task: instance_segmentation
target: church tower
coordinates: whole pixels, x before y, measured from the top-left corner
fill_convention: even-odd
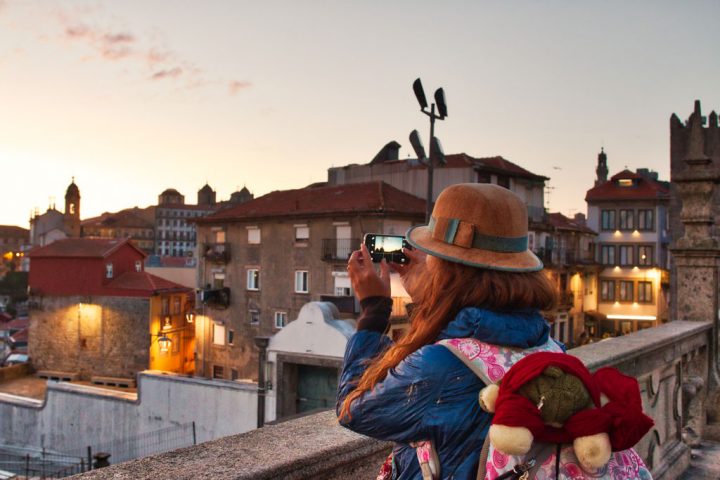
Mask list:
[[[80,194],[78,186],[75,184],[73,176],[71,184],[67,188],[65,198],[64,224],[66,233],[70,237],[80,237]]]
[[[604,151],[604,148],[601,147],[601,151],[598,155],[598,160],[596,170],[597,177],[593,186],[597,186],[604,183],[608,181],[608,177],[607,156]]]

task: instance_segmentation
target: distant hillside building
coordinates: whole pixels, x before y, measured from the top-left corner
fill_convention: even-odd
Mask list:
[[[31,265],[29,277],[30,300],[29,352],[35,369],[66,372],[73,377],[104,383],[103,377],[133,378],[136,372],[149,368],[180,373],[193,373],[195,329],[186,316],[192,305],[192,290],[145,272],[143,262],[146,254],[127,239],[97,239],[81,238],[59,240],[49,245],[33,249],[29,254]]]
[[[143,209],[136,207],[113,213],[106,212],[99,216],[82,221],[82,236],[90,238],[131,238],[139,248],[149,254],[153,253],[155,249],[155,207],[151,206]]]
[[[198,371],[218,379],[257,378],[257,351],[253,339],[259,335],[269,336],[279,331],[292,319],[298,318],[302,306],[311,301],[319,300],[333,302],[344,316],[355,316],[358,310],[346,268],[348,257],[353,250],[358,249],[364,233],[404,234],[410,226],[424,222],[425,201],[382,182],[373,182],[315,187],[273,192],[242,204],[196,220],[200,255],[199,276],[204,287],[199,315],[204,326],[198,348],[199,356]],[[401,299],[397,298],[397,311],[405,309]]]
[[[668,247],[670,240],[668,213],[670,205],[670,184],[659,180],[657,173],[644,169],[639,169],[635,172],[624,170],[604,182],[597,182],[595,187],[587,191],[586,200],[588,208],[587,226],[598,232],[596,251],[596,258],[603,268],[599,274],[597,289],[597,326],[587,325],[594,337],[605,334],[623,334],[658,325],[667,320],[668,313],[669,259]],[[599,165],[603,158],[599,157]]]
[[[30,238],[28,229],[16,226],[0,225],[0,279],[4,276],[7,271],[15,271],[22,270],[25,250],[29,248],[29,244]]]
[[[67,238],[79,238],[81,233],[80,210],[80,202],[81,198],[79,188],[75,183],[73,177],[71,184],[67,187],[65,197],[65,210],[61,214],[52,203],[44,214],[34,213],[30,220],[31,229],[30,227],[31,244],[34,246],[42,246],[47,245],[58,239]]]

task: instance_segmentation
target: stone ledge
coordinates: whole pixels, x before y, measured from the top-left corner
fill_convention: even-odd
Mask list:
[[[242,480],[289,479],[311,478],[315,479],[370,478],[375,476],[384,456],[391,450],[391,443],[376,441],[350,431],[339,426],[334,411],[327,411],[241,434],[223,438],[198,445],[97,470],[78,476],[83,479],[108,479],[119,480],[152,479],[209,479],[222,478]]]

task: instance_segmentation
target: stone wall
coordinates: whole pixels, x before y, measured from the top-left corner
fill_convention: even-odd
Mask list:
[[[34,297],[30,300],[37,306],[30,311],[29,352],[33,366],[38,370],[51,370],[67,372],[77,372],[86,380],[92,375],[123,377],[134,377],[137,372],[148,368],[150,340],[149,329],[150,300],[146,298],[117,297],[57,296],[53,297]]]
[[[138,394],[69,383],[49,382],[45,400],[36,400],[0,393],[0,443],[10,445],[38,447],[84,456],[87,446],[112,444],[108,449],[113,463],[128,460],[135,457],[122,457],[124,440],[146,433],[150,433],[195,422],[195,431],[198,443],[247,431],[256,427],[257,407],[257,385],[226,381],[215,381],[158,372],[147,371],[138,374]],[[161,448],[163,444],[153,445],[147,441],[137,446],[140,457],[154,452],[150,448]],[[181,444],[192,445],[192,434],[188,433]]]
[[[374,479],[380,465],[390,449],[389,444],[355,434],[339,426],[333,412],[324,412],[207,443],[83,474],[82,479],[201,479],[222,478],[245,479]],[[711,326],[708,322],[684,322],[678,321],[659,327],[577,348],[570,351],[592,369],[608,366],[614,366],[639,380],[644,409],[655,419],[655,426],[641,441],[636,448],[650,467],[656,480],[675,479],[688,467],[691,449],[683,442],[683,429],[693,418],[683,389],[684,379],[690,374],[697,376],[707,375]]]

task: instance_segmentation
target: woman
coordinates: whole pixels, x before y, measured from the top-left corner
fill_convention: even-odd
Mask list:
[[[489,184],[458,184],[445,189],[438,198],[429,225],[411,228],[406,239],[416,249],[405,253],[412,259],[407,267],[394,266],[400,273],[415,303],[410,330],[395,345],[384,335],[391,309],[388,264],[381,263],[379,276],[374,270],[366,247],[353,253],[347,265],[351,281],[363,309],[355,334],[348,343],[338,394],[338,416],[341,424],[355,431],[378,439],[394,441],[391,479],[422,479],[415,449],[410,443],[432,441],[437,452],[442,478],[469,479],[476,476],[480,452],[492,418],[478,406],[478,392],[484,385],[478,377],[445,347],[435,344],[439,340],[453,338],[474,338],[488,343],[525,349],[545,344],[549,337],[549,328],[539,311],[552,308],[556,299],[555,290],[542,272],[543,264],[528,248],[526,207],[520,198],[505,188]]]

